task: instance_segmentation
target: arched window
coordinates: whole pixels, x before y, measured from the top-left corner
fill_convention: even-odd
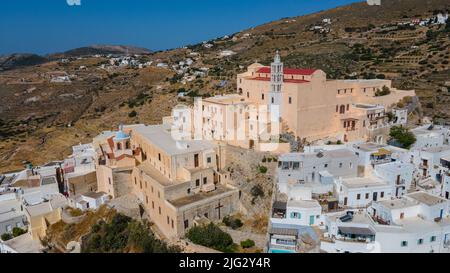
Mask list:
[[[346,109],[345,105],[341,105],[340,108],[340,114],[344,114],[345,112],[345,107]]]

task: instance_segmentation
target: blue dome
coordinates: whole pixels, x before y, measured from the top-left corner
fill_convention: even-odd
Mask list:
[[[122,131],[118,131],[116,134],[116,136],[114,138],[115,141],[120,140],[128,139],[129,137],[129,135],[128,135]]]
[[[120,124],[119,130],[116,134],[113,140],[116,141],[124,140],[129,138],[130,136],[126,134],[123,130],[123,126],[121,125]]]

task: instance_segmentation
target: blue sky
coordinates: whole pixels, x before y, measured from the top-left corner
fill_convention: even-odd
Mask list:
[[[232,33],[281,18],[307,14],[359,1],[357,0],[173,0],[81,0],[81,6],[69,6],[65,0],[0,0],[0,54],[8,54],[18,52],[25,52],[43,54],[59,52],[78,47],[95,44],[114,44],[138,46],[156,50],[173,48],[199,42]]]

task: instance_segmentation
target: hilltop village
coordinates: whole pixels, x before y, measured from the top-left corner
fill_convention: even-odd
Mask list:
[[[158,124],[118,124],[114,130],[100,132],[88,142],[72,147],[72,156],[40,166],[28,164],[24,170],[2,175],[0,179],[0,252],[83,252],[99,248],[94,239],[108,230],[109,221],[129,220],[149,227],[148,231],[162,246],[153,251],[212,252],[257,252],[280,253],[329,252],[450,252],[450,142],[450,128],[430,122],[408,130],[408,119],[418,103],[415,91],[395,89],[387,79],[360,79],[330,80],[322,69],[287,68],[277,51],[269,67],[254,62],[237,76],[235,93],[196,99],[193,105],[180,104]],[[125,59],[115,59],[103,67],[121,65],[152,65]],[[223,235],[223,242],[215,246],[207,238],[217,233]],[[55,81],[68,81],[71,77],[54,75]],[[190,65],[188,59],[176,69]]]

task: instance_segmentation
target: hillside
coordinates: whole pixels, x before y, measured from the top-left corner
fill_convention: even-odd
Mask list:
[[[52,60],[32,66],[22,67],[13,70],[0,72],[0,171],[14,170],[22,167],[22,161],[27,160],[40,164],[67,156],[72,145],[89,141],[101,130],[110,129],[121,123],[158,123],[179,102],[190,103],[194,95],[208,96],[236,91],[235,74],[244,71],[246,66],[256,61],[269,65],[276,49],[280,50],[285,66],[323,69],[329,78],[385,78],[393,80],[394,87],[416,90],[423,107],[416,114],[414,121],[419,121],[424,115],[439,121],[450,122],[450,93],[446,84],[450,78],[450,51],[449,24],[434,24],[423,26],[404,24],[413,20],[433,17],[438,13],[450,10],[450,3],[446,0],[391,0],[382,2],[382,6],[369,6],[365,3],[358,3],[309,15],[282,19],[210,41],[177,49],[144,54],[134,60],[142,66],[128,64],[129,60],[122,60],[123,65],[104,55],[113,51],[134,54],[140,50],[132,51],[126,47],[104,47],[89,47],[52,55]],[[59,73],[69,76],[70,82],[62,83],[52,82],[52,76]],[[66,58],[71,54],[85,57],[62,62],[61,58]],[[176,92],[183,92],[187,95],[180,99]],[[231,55],[223,56],[222,51],[232,51]]]
[[[62,53],[50,54],[51,59],[60,58],[77,57],[95,55],[106,55],[110,54],[115,55],[122,55],[126,54],[135,55],[151,54],[150,50],[143,48],[135,47],[131,46],[113,45],[94,45],[90,46],[73,49]]]

